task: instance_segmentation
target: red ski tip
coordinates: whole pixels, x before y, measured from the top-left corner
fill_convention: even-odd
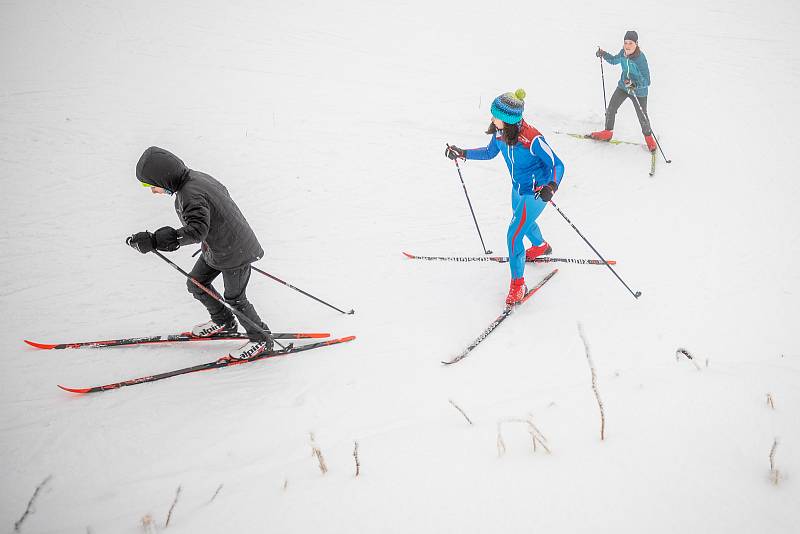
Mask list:
[[[407,258],[414,259],[417,257],[413,255],[406,252],[402,252]]]
[[[58,385],[58,387],[65,391],[75,393],[82,394],[91,392],[91,388],[70,388],[60,385]]]
[[[28,340],[24,340],[24,342],[33,347],[47,350],[52,349],[57,345],[53,344],[49,344],[39,343]]]
[[[356,339],[356,336],[348,336],[346,337],[345,337],[333,340],[330,341],[330,344],[334,344],[339,343],[348,342],[353,340]]]

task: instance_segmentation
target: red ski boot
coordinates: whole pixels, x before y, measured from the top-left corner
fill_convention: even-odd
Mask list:
[[[645,138],[648,150],[651,152],[655,151],[657,147],[656,142],[653,136],[651,135],[646,135]]]
[[[603,131],[591,132],[590,137],[596,140],[603,141],[608,141],[612,139],[613,135],[613,130],[601,130]]]
[[[505,301],[508,306],[511,306],[521,301],[527,291],[527,286],[525,285],[524,278],[519,278],[517,279],[512,279],[511,282],[509,292],[507,296]]]
[[[540,256],[544,255],[548,255],[552,253],[552,249],[547,242],[543,242],[540,246],[533,246],[527,249],[525,254],[526,258],[526,262],[531,262]]]

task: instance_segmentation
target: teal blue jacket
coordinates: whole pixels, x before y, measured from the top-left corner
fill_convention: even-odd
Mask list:
[[[632,80],[636,87],[635,92],[636,96],[645,98],[648,94],[648,88],[651,82],[649,69],[647,60],[643,52],[638,48],[630,57],[626,57],[623,49],[613,56],[607,52],[603,52],[603,59],[612,64],[621,64],[622,70],[621,76],[617,86],[627,92],[624,82],[626,78]]]

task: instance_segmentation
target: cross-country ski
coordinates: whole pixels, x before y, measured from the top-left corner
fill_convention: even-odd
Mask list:
[[[23,341],[34,348],[49,350],[88,348],[107,348],[111,347],[188,342],[220,341],[243,340],[249,338],[245,333],[234,332],[201,337],[195,336],[190,333],[185,333],[103,340],[62,343],[44,343],[27,340]],[[271,332],[273,339],[301,339],[330,337],[330,333],[291,333]]]
[[[590,140],[614,145],[618,145],[622,144],[636,146],[644,148],[647,148],[647,145],[643,143],[639,143],[625,140],[615,139],[599,139],[592,136],[592,134],[583,134],[568,132],[564,132],[556,130],[552,132],[556,134],[566,135],[573,138],[584,140]]]
[[[493,321],[489,325],[481,334],[460,353],[451,359],[442,361],[443,364],[450,365],[458,362],[466,357],[483,341],[504,321],[508,318],[517,307],[520,306],[529,299],[548,281],[558,272],[557,268],[547,275],[538,283],[524,293],[522,298],[517,302],[506,306],[498,317]]]
[[[291,345],[279,350],[268,352],[262,352],[249,359],[236,359],[229,356],[224,356],[209,362],[175,370],[121,381],[98,386],[79,388],[68,387],[60,385],[58,387],[67,392],[84,394],[111,390],[123,387],[153,382],[177,376],[203,371],[227,367],[279,356],[288,355],[313,349],[351,341],[356,336],[350,336],[342,338],[334,339],[297,346]]]
[[[410,259],[433,261],[472,262],[485,262],[490,261],[498,263],[508,263],[510,257],[506,256],[437,256],[415,255],[407,252],[403,252],[404,256]],[[603,261],[595,259],[571,258],[566,258],[547,256],[539,256],[530,260],[526,260],[526,263],[567,263],[597,265],[604,265]],[[612,265],[616,264],[616,260],[608,260],[608,264]]]

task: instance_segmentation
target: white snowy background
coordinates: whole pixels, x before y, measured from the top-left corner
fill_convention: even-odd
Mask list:
[[[19,531],[46,533],[135,533],[148,514],[162,531],[177,488],[182,487],[167,532],[430,532],[621,532],[790,533],[800,525],[800,294],[797,165],[800,7],[792,1],[488,2],[163,2],[3,0],[0,4],[0,301],[4,334],[0,342],[0,530],[13,531],[38,485],[46,479]],[[185,279],[154,255],[140,255],[123,244],[130,233],[178,223],[170,200],[140,187],[133,173],[138,156],[150,145],[162,146],[226,184],[267,250],[257,266],[356,315],[344,316],[256,273],[247,292],[271,328],[359,336],[350,344],[86,396],[67,394],[55,385],[91,386],[210,361],[237,343],[39,352],[21,341],[62,342],[178,332],[206,319],[203,308],[185,292]],[[483,254],[455,167],[443,155],[445,141],[464,147],[483,146],[492,98],[520,87],[527,89],[526,119],[542,131],[567,168],[555,201],[641,297],[638,301],[604,267],[563,264],[555,277],[459,365],[444,368],[439,362],[460,352],[499,314],[510,278],[506,264],[414,262],[400,254],[477,255]],[[671,165],[660,159],[655,177],[648,177],[649,156],[641,147],[598,144],[551,133],[599,129],[603,114],[597,46],[616,52],[627,29],[637,29],[651,69],[650,115]],[[510,209],[508,171],[499,159],[461,165],[487,247],[503,255]],[[549,207],[538,220],[556,256],[593,258],[592,252],[557,212]],[[534,452],[525,424],[503,423],[504,455],[497,455],[498,421],[531,417],[552,450]],[[618,114],[616,137],[641,142],[633,108],[626,102]],[[604,442],[579,322],[590,347],[607,421]],[[311,454],[311,431],[330,468],[323,476]],[[553,267],[529,264],[526,279],[533,284]],[[606,89],[611,96],[620,68],[605,64]],[[191,247],[169,255],[186,269],[192,266]],[[679,346],[690,350],[700,368],[674,353]],[[354,441],[358,441],[362,475],[355,478]],[[774,482],[768,455],[776,440]],[[448,400],[457,403],[475,423],[470,425]]]

